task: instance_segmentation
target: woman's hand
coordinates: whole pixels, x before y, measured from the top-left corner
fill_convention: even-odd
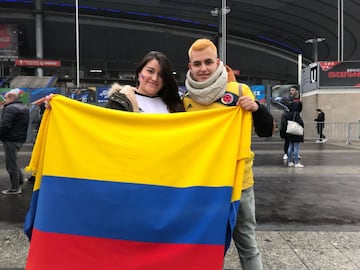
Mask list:
[[[45,108],[47,109],[51,109],[51,107],[49,103],[49,102],[54,95],[55,94],[50,94],[37,100],[33,102],[32,103],[32,104],[37,105],[39,105],[43,103],[45,104]]]
[[[51,109],[50,103],[49,103],[51,99],[53,96],[53,94],[50,94],[46,96],[44,100],[46,110],[47,109]]]

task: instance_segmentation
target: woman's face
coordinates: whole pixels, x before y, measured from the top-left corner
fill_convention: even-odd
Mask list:
[[[162,89],[163,85],[163,79],[161,75],[161,69],[159,63],[156,59],[152,59],[145,65],[138,75],[139,84],[138,88],[138,92],[145,95],[150,96],[157,96],[159,91]]]

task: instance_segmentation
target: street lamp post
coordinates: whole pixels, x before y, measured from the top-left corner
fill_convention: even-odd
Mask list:
[[[76,78],[77,76],[76,85],[78,89],[80,86],[80,75],[79,68],[80,70],[80,65],[79,60],[80,62],[79,51],[79,0],[74,1],[76,2],[76,61],[77,65],[76,70]]]
[[[318,62],[318,43],[323,41],[327,39],[320,37],[317,38],[314,38],[306,40],[305,43],[309,43],[312,44],[312,51],[313,61],[314,63]]]
[[[226,16],[231,10],[230,8],[226,6],[226,0],[221,0],[221,8],[215,8],[209,12],[213,16],[217,16],[219,17],[218,36],[218,42],[219,58],[224,62],[222,63],[226,64],[226,37],[227,33]]]

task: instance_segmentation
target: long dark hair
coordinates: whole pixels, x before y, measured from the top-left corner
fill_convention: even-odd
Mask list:
[[[138,77],[138,75],[147,63],[155,58],[158,61],[161,69],[161,74],[163,81],[163,86],[161,90],[160,90],[158,94],[167,106],[170,113],[177,112],[184,112],[185,110],[178,91],[178,86],[173,75],[173,70],[170,62],[168,58],[163,53],[156,51],[152,51],[146,54],[136,69],[136,80]]]

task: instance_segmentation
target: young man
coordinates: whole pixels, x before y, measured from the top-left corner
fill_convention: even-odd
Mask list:
[[[11,184],[10,188],[2,191],[3,195],[21,194],[22,192],[20,185],[22,184],[24,179],[22,172],[17,163],[17,154],[25,141],[27,136],[27,132],[29,121],[29,110],[26,105],[23,104],[20,98],[24,91],[17,88],[11,90],[5,94],[5,101],[1,119],[0,130],[0,138],[3,144],[5,155],[5,162],[6,168],[10,177]]]
[[[188,92],[184,97],[184,105],[186,111],[190,111],[220,108],[226,106],[232,106],[239,105],[244,109],[252,112],[253,119],[256,133],[260,136],[271,136],[273,131],[273,119],[270,113],[266,109],[266,107],[256,102],[250,88],[246,85],[237,83],[229,68],[229,75],[226,68],[217,56],[217,49],[213,42],[207,39],[197,39],[188,50],[189,62],[188,66],[189,70],[187,74],[185,84]],[[252,168],[254,153],[246,161],[240,206],[236,223],[233,235],[233,239],[239,254],[241,264],[243,269],[255,270],[262,270],[263,268],[260,253],[257,246],[255,230],[256,228],[254,191],[253,187],[254,183]]]

